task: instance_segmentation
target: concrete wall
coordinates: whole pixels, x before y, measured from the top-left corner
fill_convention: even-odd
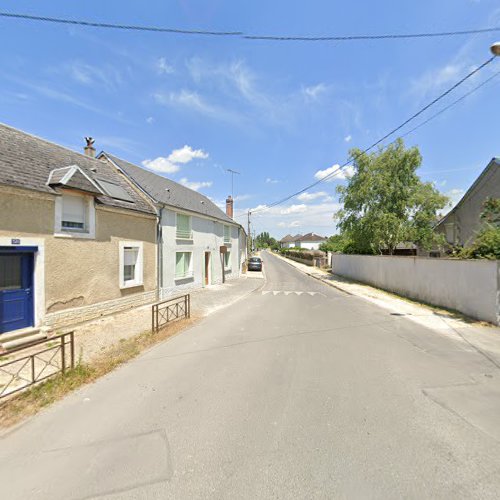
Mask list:
[[[299,245],[301,248],[312,250],[318,250],[321,242],[303,241],[301,241]]]
[[[370,256],[333,254],[332,259],[332,271],[336,274],[431,304],[456,310],[474,318],[499,324],[500,316],[499,301],[500,291],[499,287],[500,279],[499,262],[482,260],[462,260],[388,256]]]
[[[231,244],[224,243],[223,223],[207,218],[191,215],[191,223],[193,235],[192,240],[182,240],[176,238],[176,212],[169,209],[163,209],[161,213],[162,235],[162,287],[161,294],[162,298],[184,291],[205,286],[205,252],[210,252],[209,284],[220,284],[223,280],[223,271],[226,280],[239,277],[241,272],[242,251],[244,256],[245,249],[240,247],[240,242],[244,242],[244,238],[240,237],[240,229],[236,225],[231,226]],[[192,252],[192,260],[193,276],[188,278],[175,279],[176,252]],[[223,245],[227,246],[231,263],[230,267],[224,270],[220,249]]]
[[[54,235],[55,211],[56,196],[0,186],[0,246],[10,246],[13,238],[21,240],[21,245],[37,245],[40,251],[35,257],[35,303],[37,326],[43,326],[47,315],[66,311],[64,317],[68,323],[72,314],[75,321],[89,318],[85,308],[108,301],[123,301],[127,304],[133,303],[136,298],[140,304],[156,290],[156,217],[96,206],[96,239],[85,239],[58,237]],[[143,241],[143,286],[121,290],[119,279],[119,241]],[[96,315],[102,315],[105,310],[100,310]]]

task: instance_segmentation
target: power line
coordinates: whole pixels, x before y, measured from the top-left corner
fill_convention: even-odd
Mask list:
[[[388,137],[397,131],[424,112],[424,111],[447,95],[488,64],[495,58],[493,57],[471,72],[450,88],[407,120],[401,125],[397,127],[380,139],[353,157],[349,158],[345,163],[339,166],[327,175],[304,188],[286,197],[264,207],[255,209],[252,213],[257,213],[281,204],[300,194],[333,177],[355,160],[375,147]],[[478,85],[425,120],[392,141],[389,145],[393,144],[399,139],[405,137],[419,129],[451,108],[458,104],[500,75],[500,71],[498,71]],[[238,217],[245,214],[237,215]]]
[[[388,40],[450,37],[483,34],[500,32],[500,27],[491,27],[475,29],[434,32],[408,33],[399,33],[347,35],[307,36],[245,34],[241,31],[217,31],[173,28],[138,25],[121,24],[62,18],[5,12],[0,12],[0,17],[21,20],[99,28],[133,31],[188,35],[196,35],[226,37],[239,37],[247,40],[262,41],[292,41],[325,42],[334,41],[338,42],[349,41]]]

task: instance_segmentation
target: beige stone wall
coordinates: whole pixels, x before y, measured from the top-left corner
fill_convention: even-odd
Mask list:
[[[15,238],[31,238],[40,238],[44,240],[45,250],[45,313],[54,313],[70,308],[88,306],[102,302],[124,298],[129,304],[131,295],[143,295],[156,289],[156,222],[153,216],[129,213],[96,205],[96,239],[79,239],[54,237],[55,197],[21,190],[0,187],[0,237]],[[119,241],[143,241],[144,270],[144,286],[120,290],[119,281]]]

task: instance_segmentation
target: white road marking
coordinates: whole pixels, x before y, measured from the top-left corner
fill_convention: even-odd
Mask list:
[[[273,294],[273,296],[282,295],[288,296],[292,294],[293,295],[301,296],[303,294],[307,294],[310,296],[314,296],[319,295],[323,297],[326,297],[326,295],[320,292],[304,291],[281,291],[283,290],[278,291],[274,290],[275,291],[271,291],[267,290],[269,291],[261,291],[261,295]]]

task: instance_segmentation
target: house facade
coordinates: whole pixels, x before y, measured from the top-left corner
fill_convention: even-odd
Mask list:
[[[321,243],[322,243],[328,239],[324,237],[313,233],[308,233],[304,235],[297,239],[296,244],[298,247],[310,250],[318,250]]]
[[[159,220],[158,236],[159,288],[161,298],[186,290],[218,284],[240,276],[246,257],[246,235],[242,227],[233,220],[233,201],[230,196],[226,203],[226,213],[205,196],[173,181],[137,166],[104,151],[99,157],[106,160],[147,195],[156,207]]]
[[[436,227],[436,231],[444,235],[447,242],[451,245],[468,246],[474,239],[475,235],[481,226],[480,213],[481,215],[483,205],[487,198],[500,198],[500,158],[493,158],[476,180],[453,209],[445,216],[441,220]]]
[[[44,336],[48,331],[156,300],[156,214],[153,206],[107,163],[91,157],[95,151],[89,139],[85,156],[0,123],[0,342],[20,330]]]

